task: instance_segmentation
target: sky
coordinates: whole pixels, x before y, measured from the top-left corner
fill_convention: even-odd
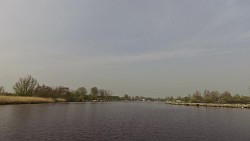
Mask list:
[[[0,85],[4,86],[6,91],[13,92],[12,87],[19,78],[31,75],[41,84],[52,86],[67,86],[73,89],[83,86],[89,89],[95,86],[113,91],[114,95],[124,96],[124,94],[155,97],[178,96],[184,96],[192,93],[197,90],[202,92],[206,89],[211,90],[217,90],[222,92],[227,90],[234,94],[249,95],[250,77],[250,0],[159,0],[155,1],[151,0],[35,0],[0,0]]]

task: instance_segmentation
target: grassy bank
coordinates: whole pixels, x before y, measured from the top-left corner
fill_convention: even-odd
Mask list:
[[[63,99],[57,99],[55,100],[51,98],[47,98],[33,97],[29,97],[13,96],[0,96],[0,105],[13,104],[31,104],[46,103],[61,102],[65,102],[65,100]]]
[[[250,108],[250,104],[228,104],[212,103],[193,103],[177,102],[166,102],[166,104],[177,105],[191,106],[195,106],[200,107],[198,106],[211,107],[218,107],[233,108]]]

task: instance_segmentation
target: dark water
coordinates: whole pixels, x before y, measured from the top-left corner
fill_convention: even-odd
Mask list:
[[[210,108],[196,107],[174,106],[168,105],[161,103],[70,103],[68,104],[49,104],[27,105],[4,105],[0,106],[0,141],[8,141],[12,140],[16,141],[41,140],[48,140],[52,141],[59,140],[70,140],[74,141],[81,140],[133,140],[137,141],[156,140],[162,140],[166,141],[177,140],[189,141],[193,140],[202,141],[212,141],[216,140],[221,141],[225,140],[250,141],[250,109],[244,109]]]

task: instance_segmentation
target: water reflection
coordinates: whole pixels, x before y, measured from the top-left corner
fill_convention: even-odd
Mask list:
[[[102,140],[248,140],[250,137],[248,130],[250,129],[250,114],[249,110],[236,109],[220,108],[191,107],[167,105],[165,104],[157,103],[66,103],[62,104],[49,104],[27,105],[14,105],[0,106],[0,132],[1,130],[0,140],[18,140],[22,141],[31,140]]]

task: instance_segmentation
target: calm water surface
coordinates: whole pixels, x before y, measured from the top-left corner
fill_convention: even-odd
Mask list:
[[[177,140],[190,141],[194,140],[201,141],[212,141],[216,140],[220,141],[227,140],[250,141],[250,109],[244,109],[214,108],[176,106],[168,105],[161,103],[120,103],[79,103],[57,104],[20,105],[4,105],[0,106],[0,141],[26,141],[30,140],[34,141],[39,140],[47,140],[51,141],[60,140],[71,140],[75,141],[80,140],[133,140],[137,141],[156,140],[162,140],[166,141]]]

